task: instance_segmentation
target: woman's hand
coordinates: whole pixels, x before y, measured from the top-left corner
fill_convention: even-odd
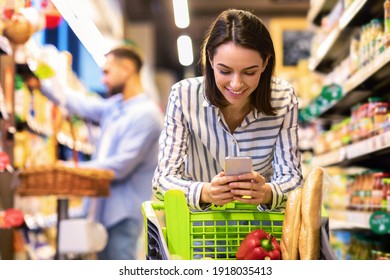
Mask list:
[[[234,201],[233,195],[231,192],[231,188],[229,187],[229,183],[235,180],[237,180],[237,176],[225,176],[225,172],[221,172],[212,179],[211,183],[205,183],[202,189],[200,201],[202,203],[211,203],[217,205],[223,205]]]
[[[236,200],[244,203],[255,204],[270,204],[272,201],[272,191],[270,186],[265,183],[265,178],[258,173],[254,171],[250,173],[244,174],[238,176],[238,181],[229,183],[229,187],[233,196],[234,200]]]

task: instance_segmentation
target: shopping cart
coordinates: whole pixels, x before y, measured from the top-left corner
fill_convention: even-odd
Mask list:
[[[271,234],[279,241],[281,239],[284,216],[283,212],[260,212],[255,205],[235,202],[215,207],[207,211],[195,211],[188,208],[183,192],[179,190],[168,190],[164,197],[164,202],[158,201],[147,201],[142,204],[142,208],[145,224],[145,251],[147,260],[163,260],[180,259],[187,260],[212,258],[213,259],[227,260],[236,259],[236,253],[241,242],[247,234],[256,229],[262,229]],[[329,241],[328,217],[322,217],[321,236],[321,254],[320,259],[335,259]]]

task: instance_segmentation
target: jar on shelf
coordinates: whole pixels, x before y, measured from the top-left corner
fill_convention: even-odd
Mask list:
[[[352,142],[357,142],[359,139],[359,109],[361,105],[361,103],[358,103],[351,108],[351,119],[349,125],[349,130],[351,137]]]
[[[370,25],[370,35],[369,60],[371,61],[375,59],[379,53],[379,52],[381,41],[379,38],[382,38],[383,36],[382,20],[377,18],[371,20]]]
[[[390,173],[378,172],[372,174],[374,179],[373,189],[371,195],[371,197],[370,210],[375,211],[380,210],[382,209],[383,191],[386,187],[384,186],[383,179],[386,178],[390,177]]]
[[[360,203],[360,191],[361,179],[360,175],[351,175],[350,180],[347,187],[348,187],[348,191],[350,199],[349,205],[348,205],[347,209],[350,210],[358,210],[358,206]]]
[[[366,172],[364,172],[363,176],[365,176],[365,182],[363,186],[363,190],[361,193],[362,197],[361,199],[362,205],[361,210],[367,211],[371,211],[372,209],[372,198],[374,190],[375,184],[375,173],[374,173],[370,170]]]
[[[349,54],[350,72],[349,76],[351,76],[358,70],[359,70],[360,63],[359,60],[359,38],[356,37],[358,36],[354,36],[351,40]]]
[[[369,104],[368,102],[359,106],[357,113],[357,118],[358,122],[357,127],[358,127],[357,132],[358,141],[365,139],[370,136],[370,134],[372,130],[372,124],[371,119],[369,116]]]
[[[369,106],[368,110],[369,124],[371,132],[372,135],[376,135],[384,132],[384,128],[386,123],[386,119],[388,111],[389,104],[388,102],[384,102],[382,98],[378,97],[372,97],[368,99]]]

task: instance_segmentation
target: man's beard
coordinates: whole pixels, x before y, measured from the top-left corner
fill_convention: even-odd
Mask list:
[[[120,84],[118,85],[113,87],[109,90],[108,90],[107,94],[109,98],[110,97],[123,92],[125,85],[126,84]]]

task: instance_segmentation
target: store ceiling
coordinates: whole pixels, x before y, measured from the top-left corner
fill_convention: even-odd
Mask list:
[[[179,64],[177,56],[176,40],[179,35],[184,34],[190,35],[193,42],[195,62],[199,60],[199,50],[205,31],[214,18],[222,11],[228,8],[240,8],[250,10],[260,17],[266,22],[269,18],[273,17],[302,16],[306,17],[308,11],[310,0],[188,0],[190,15],[190,26],[183,30],[177,28],[174,23],[172,0],[122,0],[125,21],[130,23],[135,22],[150,22],[154,23],[155,29],[155,39],[156,43],[155,50],[155,55],[156,67],[172,70],[180,76],[183,72],[183,67]]]

